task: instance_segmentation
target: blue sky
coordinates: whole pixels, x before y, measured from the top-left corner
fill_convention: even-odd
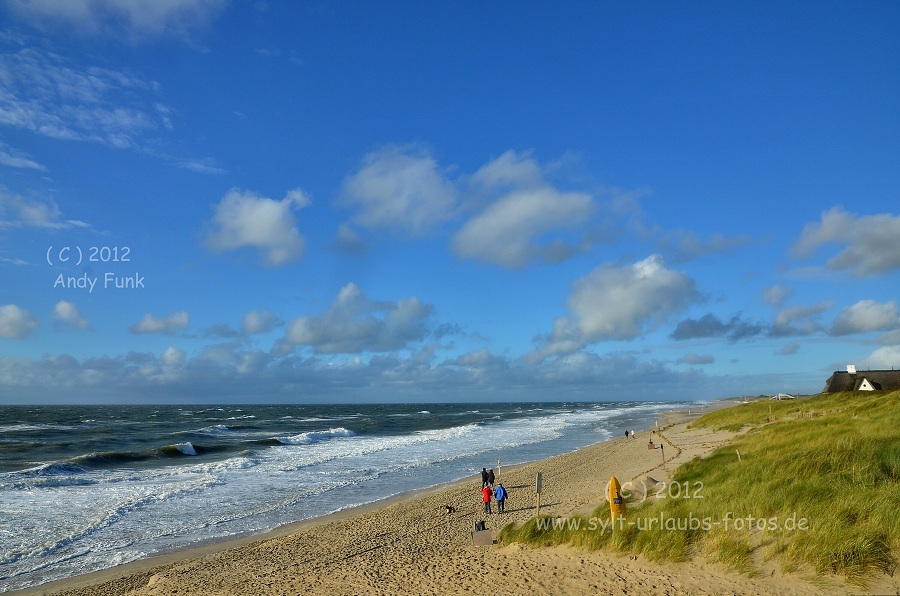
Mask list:
[[[223,0],[69,0],[5,0],[0,12],[0,403],[699,399],[780,392],[818,392],[833,369],[900,367],[900,159],[900,4],[893,2],[702,3],[238,2]]]

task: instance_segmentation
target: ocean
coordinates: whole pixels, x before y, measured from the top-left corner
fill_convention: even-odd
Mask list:
[[[28,587],[206,543],[259,533],[293,522],[471,476],[474,488],[480,488],[480,468],[522,463],[560,454],[652,424],[661,411],[700,405],[696,402],[612,402],[608,403],[559,403],[179,406],[0,406],[0,592]]]

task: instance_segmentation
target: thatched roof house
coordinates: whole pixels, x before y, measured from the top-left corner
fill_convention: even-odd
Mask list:
[[[881,370],[859,371],[852,365],[848,365],[847,371],[835,371],[828,379],[822,392],[829,393],[848,391],[889,391],[900,390],[900,370]]]

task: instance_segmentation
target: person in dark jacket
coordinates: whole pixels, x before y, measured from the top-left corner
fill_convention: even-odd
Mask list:
[[[482,481],[482,488],[484,488],[488,483],[488,473],[486,469],[487,468],[483,468],[481,473]]]
[[[495,482],[495,475],[493,469],[490,469],[487,474],[487,485],[493,488],[493,486]]]

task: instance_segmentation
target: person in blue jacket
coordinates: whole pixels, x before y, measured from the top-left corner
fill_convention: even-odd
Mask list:
[[[505,501],[508,496],[508,494],[506,490],[500,482],[496,488],[495,487],[494,495],[497,503],[498,513],[502,514],[504,510]]]

